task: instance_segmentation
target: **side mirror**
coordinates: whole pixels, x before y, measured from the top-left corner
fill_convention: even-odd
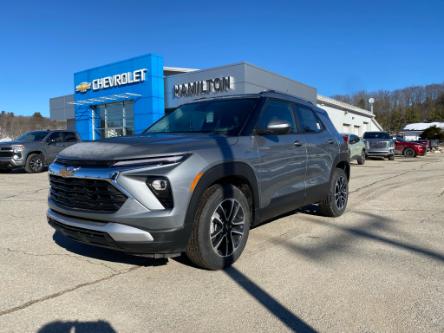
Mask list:
[[[47,141],[48,145],[54,144],[56,141],[55,139],[50,139]]]
[[[279,120],[275,121],[272,121],[268,124],[266,129],[263,129],[257,130],[257,134],[262,135],[280,135],[287,134],[290,132],[291,128],[290,124],[286,121]]]

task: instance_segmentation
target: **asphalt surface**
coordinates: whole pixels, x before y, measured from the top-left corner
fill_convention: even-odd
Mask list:
[[[261,332],[297,331],[306,332],[444,332],[444,154],[431,154],[425,157],[412,159],[398,158],[394,161],[370,160],[363,166],[353,165],[348,212],[338,219],[323,218],[308,210],[284,217],[252,230],[245,252],[237,263],[226,271],[210,272],[194,268],[184,259],[154,260],[132,257],[75,243],[53,232],[45,217],[48,187],[47,174],[30,175],[22,173],[0,174],[0,332],[220,332],[224,331]]]

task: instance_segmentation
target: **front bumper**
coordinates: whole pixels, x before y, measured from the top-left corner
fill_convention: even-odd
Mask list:
[[[47,213],[48,222],[52,227],[66,236],[74,240],[85,244],[107,248],[132,254],[136,254],[156,257],[175,256],[180,254],[185,250],[187,238],[186,238],[184,229],[157,231],[150,232],[119,223],[106,223],[94,221],[84,220],[63,215],[49,209]]]
[[[12,157],[0,157],[0,167],[9,169],[22,167],[25,165],[25,161],[23,158],[19,159],[15,159]]]
[[[387,157],[393,155],[394,155],[394,149],[386,149],[382,150],[378,149],[367,149],[366,154],[369,156],[376,156]]]
[[[75,168],[72,174],[66,175],[67,166],[56,163],[50,164],[49,171],[50,177],[55,176],[71,178],[99,180],[110,184],[124,194],[127,198],[117,211],[107,212],[102,212],[92,209],[88,210],[73,206],[73,207],[62,206],[50,196],[48,200],[49,209],[47,214],[49,224],[67,236],[77,241],[91,245],[109,248],[129,253],[157,256],[171,256],[183,252],[186,248],[190,232],[189,227],[185,227],[185,218],[191,194],[188,190],[192,180],[185,176],[181,168],[176,168],[177,165],[122,168],[111,167],[107,168],[79,167]],[[170,182],[174,201],[174,207],[168,209],[162,206],[146,184],[146,179],[153,176],[160,176],[168,178]],[[79,191],[79,187],[74,190]]]

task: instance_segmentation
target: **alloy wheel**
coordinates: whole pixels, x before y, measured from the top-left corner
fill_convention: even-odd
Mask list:
[[[43,165],[41,158],[37,157],[35,157],[30,160],[29,164],[32,171],[36,172],[40,171]]]
[[[240,245],[244,235],[245,219],[245,212],[240,202],[236,199],[230,198],[231,199],[226,199],[220,203],[212,214],[210,228],[210,238],[213,249],[220,257],[227,257],[233,254]]]
[[[340,176],[337,180],[335,186],[335,197],[336,207],[340,210],[344,209],[345,206],[347,201],[348,193],[347,183],[346,179],[342,176]]]

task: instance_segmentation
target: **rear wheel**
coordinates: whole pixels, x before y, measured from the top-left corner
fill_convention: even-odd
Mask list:
[[[25,170],[27,173],[38,173],[43,171],[44,166],[43,159],[43,155],[38,153],[34,153],[36,154],[30,154],[27,159],[26,161]]]
[[[366,155],[364,149],[361,153],[361,156],[357,158],[357,162],[359,165],[363,165],[365,163]]]
[[[240,189],[232,185],[213,185],[204,192],[194,218],[192,233],[186,251],[188,258],[195,264],[203,268],[212,270],[221,269],[229,266],[239,258],[245,247],[248,238],[251,221],[251,209],[247,199]]]
[[[406,157],[416,157],[416,153],[413,149],[409,148],[407,148],[403,151],[403,155]]]
[[[320,213],[325,216],[332,217],[337,217],[343,214],[346,208],[348,201],[348,180],[344,169],[336,168],[333,173],[330,183],[328,196],[319,204],[320,209]]]

